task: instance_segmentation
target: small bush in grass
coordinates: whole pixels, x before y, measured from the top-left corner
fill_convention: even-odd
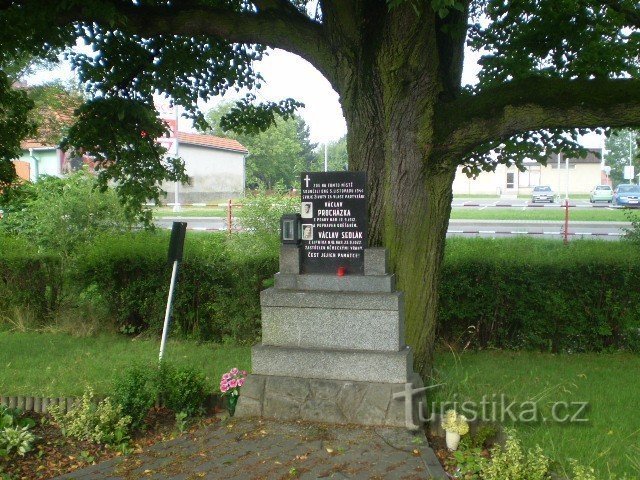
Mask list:
[[[9,456],[15,451],[18,455],[23,456],[33,449],[35,443],[38,438],[29,430],[36,424],[33,419],[26,417],[21,417],[22,411],[18,409],[12,409],[0,404],[0,458]]]
[[[210,390],[203,375],[193,368],[187,367],[175,367],[163,361],[159,366],[135,366],[130,368],[117,377],[114,383],[114,392],[113,399],[121,408],[123,414],[131,417],[131,428],[136,429],[143,427],[146,415],[157,399],[161,399],[166,407],[177,413],[182,412],[190,417],[201,413],[207,394]]]
[[[277,250],[279,243],[280,218],[285,214],[298,213],[300,209],[300,195],[291,196],[286,189],[280,187],[273,193],[268,193],[263,189],[257,190],[242,200],[242,207],[238,211],[237,217],[242,227],[248,231],[252,241],[243,243],[244,247],[253,250],[260,249]]]
[[[155,379],[157,372],[152,367],[148,368],[140,366],[134,366],[117,376],[114,382],[113,399],[122,409],[123,414],[131,417],[131,428],[135,430],[143,427],[146,416],[158,397],[158,389]]]
[[[495,446],[491,451],[491,459],[487,462],[483,464],[481,471],[481,478],[485,480],[545,480],[549,478],[549,472],[550,460],[544,454],[539,446],[532,450],[526,451],[522,446],[514,431],[509,431],[505,446]]]
[[[164,401],[165,405],[176,413],[182,412],[189,416],[193,416],[201,412],[207,395],[208,389],[204,376],[194,369],[189,367],[177,368],[163,362],[158,371],[158,388],[161,397]]]
[[[81,401],[65,414],[60,406],[54,405],[48,407],[48,412],[61,429],[64,435],[81,440],[85,440],[100,444],[105,444],[115,446],[123,444],[128,442],[131,422],[131,417],[124,415],[121,406],[113,403],[108,397],[96,404],[94,400],[95,395],[92,389],[88,388],[83,395]]]

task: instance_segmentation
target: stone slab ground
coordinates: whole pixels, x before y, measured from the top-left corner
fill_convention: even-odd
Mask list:
[[[398,428],[343,426],[304,422],[279,422],[255,419],[230,419],[169,441],[155,444],[141,453],[113,459],[57,478],[82,480],[105,479],[256,479],[380,479],[445,479],[446,475],[428,444],[423,432],[414,433]]]

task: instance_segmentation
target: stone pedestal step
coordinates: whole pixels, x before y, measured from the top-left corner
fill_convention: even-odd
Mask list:
[[[321,308],[283,307],[272,307],[262,306],[262,345],[357,350],[372,350],[397,352],[404,348],[404,323],[400,310],[392,310],[334,309],[329,306]]]
[[[336,292],[282,289],[276,288],[269,288],[261,292],[261,307],[298,307],[311,308],[381,310],[397,311],[403,307],[403,294],[399,292],[356,292],[340,291]]]
[[[370,425],[384,425],[414,429],[422,424],[419,412],[426,406],[424,392],[407,395],[407,385],[403,383],[378,383],[275,376],[251,374],[246,380],[240,396],[236,416],[240,417],[255,416],[290,420],[299,419],[332,423]],[[418,388],[424,386],[418,374],[412,373],[409,387]]]
[[[265,345],[255,345],[252,350],[252,371],[256,374],[322,379],[345,380],[388,383],[406,383],[413,375],[412,354],[409,346],[396,352],[331,349],[324,349],[285,347]]]
[[[305,274],[295,274],[275,273],[275,287],[279,289],[342,292],[395,292],[395,277],[393,274],[385,275],[368,275],[364,276],[354,275],[346,275],[342,277],[335,275]]]

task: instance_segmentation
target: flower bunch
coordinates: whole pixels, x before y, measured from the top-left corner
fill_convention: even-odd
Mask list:
[[[246,370],[241,371],[236,368],[232,368],[229,372],[223,374],[220,383],[220,389],[223,395],[238,396],[240,387],[242,387],[245,381],[247,374]]]
[[[465,416],[457,413],[455,410],[451,409],[446,412],[441,423],[442,428],[446,431],[453,432],[460,434],[461,436],[467,434],[469,431],[469,425]]]

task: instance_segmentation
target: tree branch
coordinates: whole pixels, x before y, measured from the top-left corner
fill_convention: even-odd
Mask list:
[[[488,89],[476,95],[466,95],[442,106],[436,120],[437,155],[446,151],[450,160],[457,160],[484,143],[493,140],[504,140],[519,133],[533,130],[583,128],[640,126],[640,80],[632,79],[588,80],[571,80],[544,78],[532,78],[505,84]]]
[[[625,22],[630,27],[640,28],[640,9],[634,8],[630,5],[625,4],[619,0],[605,0],[604,3],[607,7],[624,16]]]
[[[159,35],[176,35],[188,37],[201,36],[211,36],[228,42],[247,43],[255,43],[286,50],[299,55],[307,60],[331,78],[334,74],[328,66],[332,65],[332,55],[321,26],[294,9],[270,8],[257,12],[236,12],[225,8],[201,6],[158,6],[126,4],[119,2],[113,2],[119,16],[114,26],[110,26],[113,19],[111,15],[103,17],[95,8],[76,8],[62,13],[55,19],[55,23],[62,26],[73,22],[106,24],[107,28],[115,28],[144,37],[151,37]],[[279,4],[283,2],[272,0],[258,3]]]

